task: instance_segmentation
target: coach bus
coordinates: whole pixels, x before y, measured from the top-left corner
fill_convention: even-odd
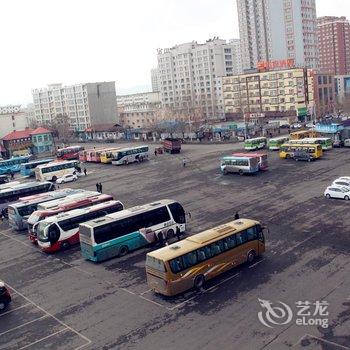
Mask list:
[[[25,183],[19,184],[7,189],[0,190],[0,210],[3,216],[7,218],[8,216],[8,206],[13,203],[17,201],[22,197],[32,196],[37,194],[54,190],[54,185],[49,182],[39,182],[41,183],[34,182]]]
[[[105,202],[82,209],[76,209],[53,216],[48,217],[37,224],[35,228],[37,235],[38,244],[42,250],[48,253],[52,253],[62,249],[67,248],[72,245],[79,243],[79,224],[90,220],[100,218],[108,214],[124,210],[123,204],[119,201],[112,200],[112,201]]]
[[[82,162],[86,162],[87,160],[87,155],[88,153],[93,151],[95,149],[86,149],[88,150],[83,150],[79,152],[78,157],[79,161]]]
[[[5,190],[3,189],[11,188],[19,184],[21,184],[21,182],[17,181],[12,181],[10,182],[4,183],[0,185],[0,190]]]
[[[7,174],[17,172],[19,172],[21,164],[29,162],[30,156],[20,156],[18,157],[14,157],[10,159],[0,161],[0,175],[3,174]]]
[[[279,150],[282,144],[283,144],[289,141],[289,136],[282,136],[280,137],[272,138],[268,140],[268,149],[271,150]]]
[[[101,163],[107,164],[112,163],[113,154],[121,148],[119,147],[120,148],[115,148],[102,151],[100,155],[100,159]]]
[[[44,202],[48,202],[54,200],[58,198],[63,198],[71,194],[76,193],[82,190],[66,188],[61,190],[38,194],[38,195],[26,197],[22,198],[21,201],[8,205],[8,211],[9,225],[14,229],[18,231],[23,230],[27,228],[27,221],[29,217],[33,212],[37,210],[39,204]],[[23,199],[27,197],[27,201]]]
[[[154,251],[147,254],[146,261],[146,272],[148,285],[154,292],[168,296],[173,296],[193,288],[199,289],[209,280],[245,262],[251,262],[257,257],[262,255],[265,251],[265,243],[264,228],[258,221],[247,219],[239,219],[217,227],[202,232],[191,236],[183,240]]]
[[[268,170],[268,160],[267,153],[251,153],[253,152],[246,153],[242,152],[240,153],[233,153],[232,156],[243,157],[252,157],[258,159],[259,169],[259,170],[264,171]]]
[[[149,153],[149,147],[147,146],[139,146],[135,147],[131,147],[117,150],[119,151],[113,152],[112,164],[115,165],[126,165],[130,163],[137,162],[141,162],[148,159]]]
[[[76,174],[79,166],[79,160],[70,160],[68,161],[60,161],[37,166],[35,169],[35,176],[38,181],[51,181],[55,182],[59,178],[67,174]]]
[[[332,149],[333,147],[333,143],[331,138],[323,137],[319,137],[315,138],[308,138],[297,140],[293,140],[293,143],[300,144],[320,144],[322,148],[323,151]]]
[[[100,153],[105,149],[97,149],[93,148],[95,149],[91,149],[86,152],[86,162],[100,162]]]
[[[267,144],[267,138],[265,137],[257,137],[259,138],[246,139],[244,143],[244,149],[247,150],[256,150],[265,148]]]
[[[35,168],[39,165],[41,165],[49,163],[54,161],[54,159],[52,158],[50,159],[46,159],[33,161],[26,163],[21,164],[20,167],[20,174],[23,176],[35,176]]]
[[[240,175],[247,173],[255,173],[259,171],[259,161],[257,157],[243,156],[232,155],[230,156],[226,156],[221,159],[221,164],[220,169],[223,174],[226,175],[230,173],[237,173]]]
[[[64,148],[58,149],[56,154],[58,159],[63,160],[74,160],[74,159],[78,160],[79,158],[79,152],[85,149],[81,146],[70,146]]]
[[[117,213],[111,214],[97,220],[93,220],[80,225],[80,244],[83,257],[89,260],[96,262],[102,261],[117,256],[123,256],[129,252],[149,244],[153,243],[158,239],[166,239],[172,237],[175,233],[179,234],[184,232],[186,228],[186,217],[183,207],[177,202],[170,200],[162,200],[157,202],[131,208]]]
[[[56,215],[63,212],[67,212],[74,209],[80,209],[95,205],[101,203],[107,202],[113,200],[113,198],[111,195],[95,193],[96,194],[91,194],[89,191],[78,196],[74,195],[67,196],[64,201],[58,203],[56,201],[53,201],[45,203],[38,204],[38,210],[34,211],[29,217],[27,221],[28,230],[29,238],[32,243],[36,243],[37,241],[35,229],[35,225],[40,221],[44,220],[48,217]],[[56,202],[54,205],[43,205],[46,204],[53,203]]]
[[[298,131],[291,133],[290,134],[290,139],[293,140],[297,140],[307,138],[314,138],[318,136],[318,134],[316,131],[312,130],[300,130],[302,131]]]
[[[295,152],[300,152],[300,151],[309,153],[312,158],[315,159],[322,157],[323,153],[321,145],[317,144],[311,144],[295,143],[291,142],[285,144],[281,146],[280,152],[279,154],[280,158],[284,159],[293,158]]]

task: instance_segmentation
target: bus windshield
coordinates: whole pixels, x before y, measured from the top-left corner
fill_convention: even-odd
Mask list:
[[[53,223],[49,222],[42,221],[38,223],[36,227],[37,237],[42,241],[48,241],[48,239],[46,227],[50,226]]]

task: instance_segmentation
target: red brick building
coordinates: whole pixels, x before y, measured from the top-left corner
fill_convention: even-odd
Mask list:
[[[334,75],[341,75],[350,74],[350,24],[346,17],[339,17],[325,16],[317,19],[317,31],[319,51],[319,71],[323,73],[330,73]]]

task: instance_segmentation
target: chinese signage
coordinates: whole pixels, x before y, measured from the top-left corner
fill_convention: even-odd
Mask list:
[[[257,67],[259,71],[266,71],[275,69],[286,68],[294,68],[295,66],[295,60],[293,59],[287,59],[285,60],[266,61],[262,61],[258,62]]]
[[[0,115],[4,114],[19,113],[20,111],[20,109],[21,105],[10,105],[8,106],[0,107]]]

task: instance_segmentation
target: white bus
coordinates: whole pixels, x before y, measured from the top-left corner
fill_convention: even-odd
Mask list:
[[[72,210],[48,217],[43,220],[38,222],[33,228],[35,231],[38,243],[42,250],[48,253],[52,253],[62,249],[67,248],[72,245],[79,243],[79,224],[90,220],[99,218],[108,214],[123,210],[124,208],[123,204],[119,201],[112,200],[85,208]]]
[[[147,146],[142,146],[132,147],[120,149],[114,152],[113,153],[112,160],[112,164],[115,165],[122,165],[122,164],[126,165],[130,163],[137,162],[141,162],[148,159],[149,153],[149,146],[145,145]]]
[[[60,161],[52,163],[37,166],[35,169],[35,176],[38,181],[55,181],[64,175],[69,174],[77,174],[77,168],[79,165],[79,161],[75,160],[71,160],[69,161]]]

